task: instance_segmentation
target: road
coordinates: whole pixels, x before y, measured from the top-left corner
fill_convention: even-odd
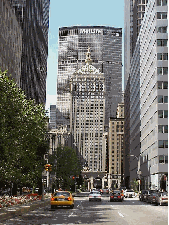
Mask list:
[[[149,204],[142,202],[140,202],[138,198],[126,199],[122,202],[110,202],[108,196],[103,196],[101,202],[89,202],[87,197],[75,197],[75,205],[74,209],[69,209],[64,207],[53,210],[51,210],[50,205],[38,209],[6,221],[2,224],[20,224],[24,225],[29,224],[93,224],[102,225],[100,224],[109,225],[145,225],[149,224],[156,225],[168,225],[168,206],[157,206]]]

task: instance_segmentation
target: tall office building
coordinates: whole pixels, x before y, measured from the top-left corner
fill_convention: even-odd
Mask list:
[[[70,124],[70,130],[73,135],[73,145],[77,148],[79,157],[83,167],[88,167],[90,171],[95,172],[99,171],[104,173],[105,169],[105,160],[106,152],[103,151],[103,138],[105,119],[105,79],[103,73],[99,72],[100,71],[91,65],[90,51],[89,48],[86,57],[86,65],[81,68],[75,73],[73,75],[70,80],[71,96],[71,101]]]
[[[114,117],[109,118],[109,132],[108,136],[109,156],[109,164],[108,183],[108,187],[111,188],[120,188],[121,185],[122,187],[123,177],[123,164],[124,144],[123,146],[124,138],[124,101],[120,103],[119,102],[117,109],[117,116],[113,118]]]
[[[126,99],[130,99],[130,117],[126,120],[130,122],[130,142],[128,147],[130,156],[130,180],[139,177],[141,180],[141,188],[144,189],[150,188],[155,189],[168,189],[166,180],[168,176],[168,49],[167,45],[168,41],[168,35],[167,31],[168,27],[168,19],[167,21],[168,8],[166,0],[157,0],[159,1],[152,0],[147,3],[144,15],[142,19],[140,30],[137,39],[132,57],[130,61],[130,71],[129,76],[130,80],[126,90],[130,94],[126,93]],[[141,174],[136,172],[141,169]]]
[[[14,10],[11,8],[10,1],[2,0],[0,0],[0,16],[1,14],[0,21],[0,28],[1,32],[0,39],[0,69],[3,71],[8,70],[8,74],[11,74],[13,79],[14,79],[18,86],[19,87],[20,87],[21,67],[22,44],[22,31],[16,17]]]
[[[140,98],[141,112],[140,116],[141,122],[140,136],[141,150],[141,157],[143,161],[141,161],[142,179],[143,188],[149,187],[155,189],[155,188],[169,189],[166,182],[168,175],[168,43],[168,21],[167,17],[168,11],[167,0],[153,0],[148,2],[144,18],[142,22],[140,33]]]
[[[46,98],[46,85],[47,67],[48,45],[48,39],[49,17],[49,8],[50,0],[10,0],[12,6],[15,11],[15,13],[22,29],[22,54],[21,75],[20,86],[24,91],[28,99],[35,99],[36,103],[41,103],[45,104]]]
[[[125,0],[124,15],[124,88],[125,90],[126,86],[130,71],[130,62],[134,52],[135,47],[139,33],[141,25],[141,22],[144,16],[145,11],[148,0],[134,0],[136,1],[130,0]]]
[[[87,51],[88,47],[90,47],[91,53],[91,57],[93,61],[93,66],[100,70],[104,74],[106,91],[105,98],[105,123],[109,124],[108,123],[110,116],[115,116],[116,112],[117,104],[121,102],[122,82],[122,29],[118,28],[102,26],[75,26],[71,27],[63,27],[59,29],[59,38],[58,61],[57,91],[57,106],[59,110],[65,118],[69,118],[70,112],[70,95],[69,91],[68,82],[71,77],[75,71],[79,69],[84,65],[85,61],[85,54]]]

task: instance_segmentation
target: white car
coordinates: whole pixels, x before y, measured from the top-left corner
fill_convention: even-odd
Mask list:
[[[101,201],[101,195],[99,191],[94,191],[94,190],[90,192],[89,197],[89,201]]]
[[[135,197],[135,193],[134,190],[130,189],[127,189],[125,195],[126,199],[128,196],[130,198]]]

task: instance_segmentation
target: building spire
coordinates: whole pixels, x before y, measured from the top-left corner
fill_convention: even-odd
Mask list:
[[[86,57],[85,61],[87,65],[91,64],[92,62],[91,58],[90,47],[88,45],[88,52],[86,53]]]

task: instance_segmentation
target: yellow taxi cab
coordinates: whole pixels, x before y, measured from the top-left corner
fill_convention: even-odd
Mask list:
[[[73,208],[74,206],[74,199],[72,195],[69,191],[57,191],[53,194],[52,195],[51,200],[50,205],[51,203],[51,209],[57,208],[59,206],[70,206],[68,207]]]

